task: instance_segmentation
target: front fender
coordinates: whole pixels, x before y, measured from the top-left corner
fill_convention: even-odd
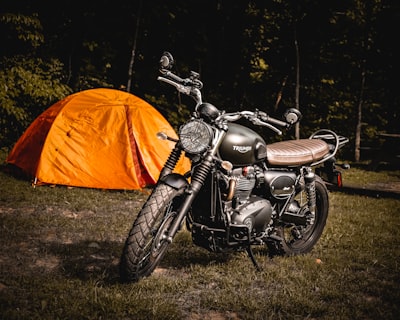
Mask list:
[[[175,173],[171,173],[169,174],[164,176],[160,179],[160,183],[162,183],[168,185],[177,190],[186,188],[189,184],[185,177],[179,174]]]

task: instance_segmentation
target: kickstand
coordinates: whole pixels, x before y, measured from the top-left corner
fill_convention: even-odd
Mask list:
[[[252,251],[250,246],[248,246],[246,250],[248,255],[250,258],[253,264],[257,271],[261,271],[261,269],[258,264]]]

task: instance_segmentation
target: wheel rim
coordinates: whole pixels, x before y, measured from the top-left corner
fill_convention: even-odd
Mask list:
[[[150,271],[154,269],[158,263],[158,261],[162,258],[169,243],[167,239],[168,230],[175,216],[175,212],[172,209],[172,203],[168,207],[164,216],[160,216],[146,239],[146,244],[145,244],[142,257],[138,264],[137,268],[137,272],[139,275],[146,274]]]
[[[303,191],[297,197],[298,201],[301,201],[302,205],[301,214],[307,215],[307,221],[309,221],[306,226],[291,225],[283,226],[281,228],[281,233],[284,240],[286,244],[290,249],[295,250],[301,250],[305,247],[315,242],[316,231],[319,226],[318,220],[319,218],[319,213],[321,209],[321,202],[318,193],[317,196],[315,210],[314,214],[309,211],[308,206],[304,202],[306,198]]]

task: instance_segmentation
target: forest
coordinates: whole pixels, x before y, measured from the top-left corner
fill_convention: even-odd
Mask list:
[[[0,147],[10,148],[33,120],[52,104],[72,93],[92,88],[105,87],[127,91],[149,102],[177,128],[193,109],[193,101],[176,93],[173,88],[158,82],[160,56],[165,51],[171,52],[175,59],[174,72],[186,78],[191,70],[199,73],[204,85],[202,99],[228,111],[260,109],[275,117],[280,117],[286,108],[297,107],[304,115],[300,127],[300,137],[308,137],[315,129],[328,128],[350,138],[347,152],[356,161],[360,160],[360,147],[375,143],[379,132],[399,133],[399,110],[400,98],[397,78],[399,50],[396,42],[400,19],[399,2],[394,0],[333,0],[329,1],[307,0],[258,0],[254,1],[232,0],[113,0],[57,1],[3,0],[0,9],[0,33],[2,41],[0,48]],[[278,139],[270,131],[263,136]],[[296,137],[292,129],[285,137]]]

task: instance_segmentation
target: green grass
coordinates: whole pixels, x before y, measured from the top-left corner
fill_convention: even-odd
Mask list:
[[[372,186],[376,184],[380,185],[383,183],[387,184],[390,183],[400,183],[400,168],[398,169],[391,168],[390,170],[384,170],[386,169],[375,171],[365,169],[369,166],[353,165],[349,170],[345,170],[341,169],[344,179],[344,184],[352,185],[357,186],[364,187],[368,187]]]
[[[123,244],[134,218],[145,200],[147,191],[113,191],[45,186],[32,188],[29,181],[20,180],[0,171],[0,242],[0,319],[236,319],[400,319],[400,248],[398,244],[400,225],[400,199],[371,198],[335,192],[330,193],[331,208],[326,228],[322,237],[312,252],[304,256],[267,258],[261,249],[254,253],[263,270],[258,273],[245,253],[225,255],[213,254],[192,245],[190,235],[185,230],[179,233],[162,263],[153,275],[135,284],[120,284],[118,276],[118,263]],[[344,183],[369,183],[373,180],[378,183],[392,177],[394,182],[400,182],[398,171],[372,173],[355,167],[344,173]]]

